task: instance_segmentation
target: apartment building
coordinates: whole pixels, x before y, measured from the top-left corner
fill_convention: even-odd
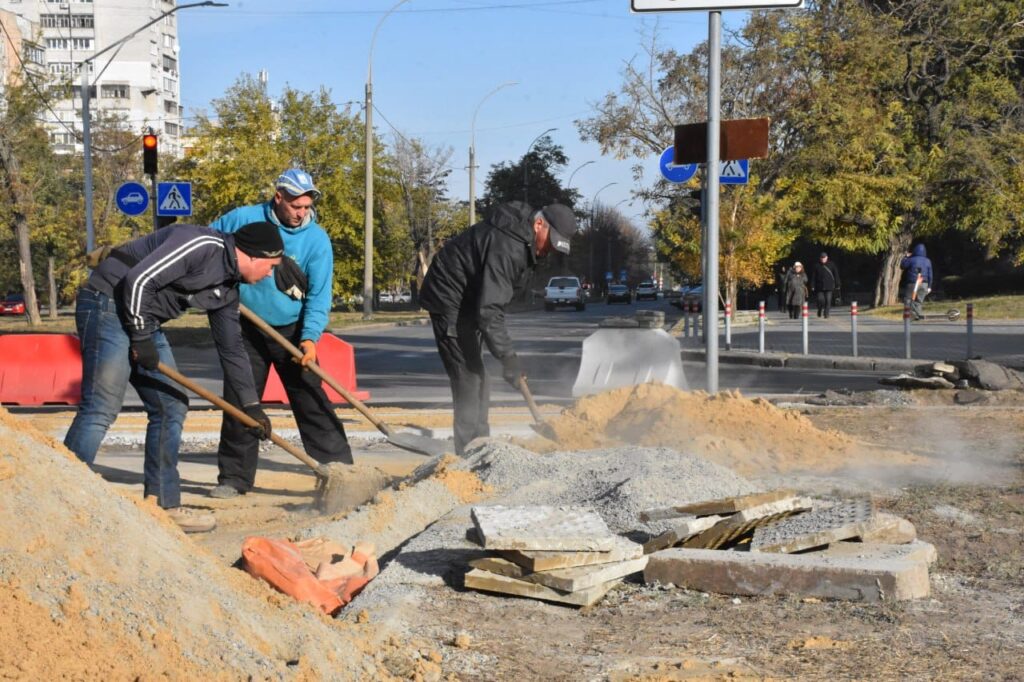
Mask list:
[[[14,13],[0,9],[0,96],[8,85],[13,85],[21,82],[22,64],[30,73],[41,77],[46,71],[44,50],[33,40],[39,33],[39,26]]]
[[[0,8],[36,26],[37,33],[29,40],[41,50],[49,77],[56,82],[64,81],[71,85],[72,98],[53,101],[47,115],[52,144],[59,151],[81,153],[81,69],[84,62],[175,6],[174,0],[0,0]],[[163,18],[123,44],[87,64],[90,83],[90,105],[93,112],[101,110],[121,118],[129,129],[140,133],[150,126],[161,138],[161,153],[180,155],[183,125],[180,101],[179,52],[176,16],[172,14]]]

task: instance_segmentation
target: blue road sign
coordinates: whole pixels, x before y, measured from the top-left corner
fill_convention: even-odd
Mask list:
[[[611,281],[613,276],[611,271],[606,271],[605,276],[606,281]]]
[[[719,169],[720,167],[720,184],[747,184],[749,179],[749,159],[740,159],[720,162]]]
[[[697,170],[699,164],[690,164],[676,165],[672,163],[673,159],[674,149],[671,145],[661,155],[659,164],[661,173],[666,180],[675,183],[682,183],[687,181],[693,177]]]
[[[141,184],[136,182],[125,182],[118,189],[115,196],[115,201],[118,209],[127,215],[132,216],[139,215],[146,211],[149,203],[149,194],[145,187]]]
[[[187,182],[160,182],[157,188],[157,216],[190,216],[192,212],[191,183]]]

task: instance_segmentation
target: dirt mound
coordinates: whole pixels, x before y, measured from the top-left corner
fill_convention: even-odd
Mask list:
[[[910,465],[924,460],[911,454],[882,450],[857,441],[838,431],[820,429],[798,411],[777,408],[765,399],[748,399],[736,392],[723,392],[712,396],[700,391],[688,392],[660,384],[644,384],[585,397],[548,422],[554,431],[556,444],[538,438],[524,444],[535,451],[566,450],[585,450],[623,444],[670,447],[706,458],[744,475],[756,475],[794,471],[830,471],[882,461],[892,465]]]
[[[37,679],[71,678],[136,679],[338,678],[373,677],[377,668],[374,653],[366,653],[364,628],[331,620],[276,593],[237,570],[220,565],[217,559],[183,535],[161,510],[123,496],[57,444],[0,409],[0,597],[0,675]]]

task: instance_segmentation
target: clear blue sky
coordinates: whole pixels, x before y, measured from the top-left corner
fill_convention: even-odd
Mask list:
[[[633,161],[621,162],[601,155],[595,143],[581,143],[573,121],[592,115],[592,103],[620,87],[623,64],[637,54],[642,61],[642,33],[658,24],[663,43],[684,53],[707,38],[707,12],[670,12],[640,15],[629,13],[629,0],[410,0],[382,22],[373,53],[374,124],[379,132],[391,137],[391,124],[407,137],[417,137],[432,146],[445,145],[454,148],[448,195],[459,200],[468,198],[468,151],[473,113],[480,101],[503,81],[519,81],[488,98],[476,115],[477,197],[493,164],[520,159],[537,135],[554,126],[552,137],[570,157],[561,180],[586,161],[596,161],[575,174],[573,183],[588,204],[600,189],[599,203],[617,208],[643,226],[641,203],[629,204],[634,183],[630,169]],[[306,92],[327,86],[335,102],[363,101],[370,44],[375,25],[398,0],[228,0],[230,8],[193,8],[178,13],[181,50],[181,97],[188,117],[221,95],[242,74],[268,70],[270,92],[276,95],[285,84]],[[745,13],[733,12],[724,15],[727,26],[742,21]],[[657,158],[646,162],[648,175],[657,173]]]

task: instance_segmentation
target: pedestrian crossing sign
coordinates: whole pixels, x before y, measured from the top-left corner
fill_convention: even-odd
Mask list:
[[[747,184],[749,177],[749,159],[740,159],[720,162],[720,184]]]
[[[157,216],[190,216],[192,212],[191,182],[160,182],[157,187]]]

